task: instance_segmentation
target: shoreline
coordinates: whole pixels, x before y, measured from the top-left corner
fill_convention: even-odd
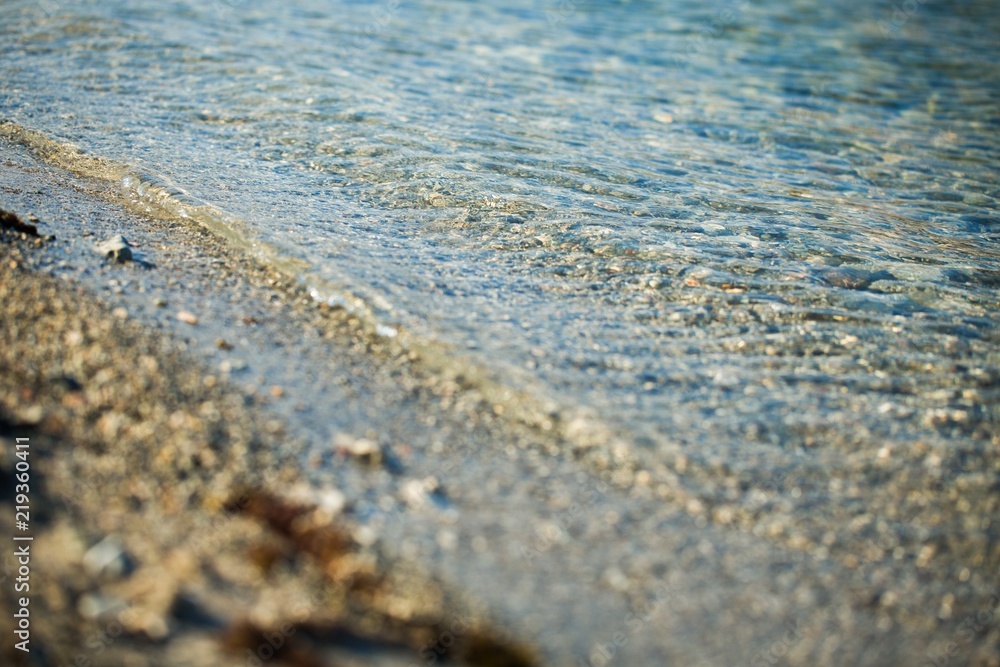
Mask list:
[[[0,120],[0,137],[24,148],[48,165],[63,169],[85,180],[108,183],[99,195],[137,215],[162,222],[192,226],[207,231],[209,245],[217,248],[224,244],[232,257],[237,256],[256,268],[275,275],[268,282],[281,289],[291,301],[308,298],[310,305],[327,311],[337,322],[340,335],[363,339],[371,351],[390,356],[406,355],[414,364],[410,370],[421,377],[431,376],[457,383],[461,392],[469,392],[490,403],[494,412],[508,421],[535,431],[534,435],[556,441],[573,441],[576,448],[585,449],[620,443],[610,428],[589,412],[556,403],[542,387],[516,387],[501,380],[495,372],[468,358],[450,344],[431,338],[421,338],[398,326],[381,323],[369,305],[345,288],[338,288],[322,282],[306,262],[288,256],[277,246],[259,241],[245,229],[246,223],[229,215],[155,176],[132,166],[81,152],[75,147],[8,120]]]
[[[448,632],[451,618],[467,619],[451,654],[462,664],[478,664],[482,651],[506,656],[498,665],[535,665],[531,650],[492,629],[481,611],[412,565],[395,563],[366,541],[335,490],[305,488],[289,454],[274,451],[267,442],[282,437],[281,425],[258,414],[242,392],[210,380],[190,357],[84,291],[24,267],[44,246],[14,234],[0,242],[0,291],[4,308],[0,427],[4,448],[0,466],[5,492],[13,488],[16,457],[7,440],[22,439],[31,444],[31,574],[27,577],[32,623],[21,654],[6,641],[1,653],[13,664],[77,664],[82,659],[98,664],[238,664],[279,654],[284,664],[405,664],[422,646]],[[13,507],[4,502],[3,527],[15,535]],[[17,606],[9,585],[0,594],[5,614]],[[4,559],[3,580],[11,582],[10,560]]]
[[[665,499],[636,483],[599,485],[614,475],[548,449],[538,433],[503,420],[453,380],[420,374],[403,351],[359,334],[342,311],[322,311],[298,288],[199,229],[135,215],[101,198],[102,185],[67,175],[6,141],[0,207],[39,216],[39,232],[57,237],[36,247],[21,240],[0,244],[4,313],[5,359],[1,405],[5,445],[16,423],[36,437],[42,502],[52,522],[35,548],[56,555],[45,565],[73,594],[45,593],[54,635],[78,638],[54,643],[58,664],[72,660],[94,630],[118,621],[124,633],[101,657],[162,651],[150,664],[215,664],[225,646],[239,647],[227,660],[244,665],[246,638],[280,629],[314,590],[327,591],[322,603],[340,611],[330,581],[357,574],[363,605],[300,624],[302,644],[289,644],[306,662],[363,638],[385,664],[424,664],[420,651],[470,619],[481,629],[463,634],[470,651],[490,637],[519,637],[510,664],[529,664],[527,644],[541,653],[538,664],[572,664],[611,652],[625,665],[667,659],[749,661],[785,635],[790,618],[803,636],[784,648],[790,664],[878,664],[887,660],[924,659],[955,634],[939,611],[944,590],[955,622],[979,611],[996,583],[981,579],[997,560],[996,544],[953,556],[941,567],[969,569],[968,583],[956,596],[949,571],[899,593],[878,582],[893,572],[872,561],[855,568],[820,561],[775,539],[690,517],[680,495]],[[993,623],[962,648],[968,664],[993,665],[1000,632]],[[134,248],[136,262],[107,264],[93,247],[113,234],[123,234]],[[680,604],[635,616],[666,578]],[[257,510],[232,513],[247,487],[264,489]],[[115,549],[101,546],[111,534],[122,546],[90,580],[85,566]],[[400,578],[384,597],[373,595],[371,579]],[[135,601],[135,620],[118,620],[122,600]],[[227,612],[227,607],[251,609],[246,618]],[[771,572],[787,570],[791,578],[771,581]],[[192,550],[176,546],[199,534]],[[301,521],[303,532],[283,533]],[[55,499],[73,499],[63,511]]]
[[[19,188],[5,184],[4,206],[14,195],[51,197],[45,178],[67,179],[57,205],[86,202],[116,225],[127,222],[149,225],[149,236],[176,241],[153,261],[153,242],[127,231],[135,258],[123,265],[105,261],[95,249],[102,234],[86,224],[107,222],[89,217],[65,249],[66,233],[45,240],[5,229],[0,244],[0,284],[3,290],[3,387],[0,408],[4,481],[12,481],[15,460],[7,438],[29,437],[39,461],[32,501],[38,515],[36,553],[44,552],[35,575],[61,581],[66,590],[51,607],[45,593],[35,595],[36,615],[52,616],[33,626],[32,646],[43,652],[45,664],[66,664],[81,656],[123,664],[150,651],[169,650],[156,664],[243,664],[244,645],[277,629],[290,628],[284,659],[296,664],[408,664],[422,646],[447,632],[450,619],[463,618],[463,638],[448,652],[465,664],[475,664],[481,650],[506,652],[505,665],[535,665],[531,650],[488,623],[483,611],[410,562],[393,561],[351,515],[351,503],[332,485],[308,486],[295,448],[305,440],[286,431],[290,416],[304,408],[278,384],[236,386],[226,375],[248,375],[243,361],[225,353],[241,348],[280,349],[282,322],[310,328],[317,339],[342,336],[341,347],[358,346],[377,368],[388,356],[350,322],[330,321],[280,276],[233,251],[206,232],[120,211],[97,195],[98,186],[49,168],[22,151],[20,165],[5,159],[5,176],[18,169]],[[175,301],[186,297],[186,305],[228,291],[229,307],[246,305],[240,324],[258,337],[229,342],[234,329],[210,318],[211,301],[199,303],[200,318],[180,320]],[[131,282],[158,274],[160,284],[139,286],[149,303],[135,309],[109,304],[93,292],[95,272],[111,278],[104,294],[121,295]],[[123,639],[98,650],[87,645],[93,631],[114,623]],[[214,348],[226,357],[212,370],[195,350]],[[362,483],[365,467],[344,458],[345,474]],[[238,581],[212,582],[207,572],[235,569]],[[200,653],[168,658],[172,646],[198,645]],[[190,338],[166,330],[178,322],[199,334]],[[19,665],[24,656],[5,645],[4,653]],[[249,590],[262,600],[244,612]],[[354,415],[343,427],[356,429],[363,416]],[[265,364],[259,377],[281,377]],[[2,517],[13,534],[13,510]],[[93,570],[102,553],[113,561]],[[17,604],[4,589],[1,605]],[[292,642],[295,631],[310,638]],[[151,312],[159,321],[139,321]],[[43,234],[54,231],[42,220]]]

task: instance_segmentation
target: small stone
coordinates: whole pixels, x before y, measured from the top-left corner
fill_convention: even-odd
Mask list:
[[[893,275],[885,271],[879,271],[875,272],[848,266],[841,266],[833,268],[826,268],[821,271],[821,279],[830,286],[854,290],[867,290],[874,281],[895,279]]]
[[[737,370],[735,369],[728,368],[718,370],[713,377],[713,383],[722,388],[731,389],[739,386],[740,382],[740,378]]]
[[[199,320],[197,316],[192,313],[188,311],[179,311],[176,316],[179,321],[192,325],[197,325]]]
[[[160,298],[156,298],[153,302],[155,306],[159,308],[163,308],[166,307],[167,303],[166,299]]]
[[[602,583],[614,590],[619,592],[623,592],[627,590],[629,584],[627,576],[617,567],[610,567],[602,574]]]
[[[89,549],[83,557],[83,566],[90,576],[94,577],[105,574],[118,578],[129,569],[129,560],[120,541],[114,536],[109,536]]]
[[[424,485],[421,480],[410,480],[403,485],[401,489],[400,496],[407,506],[413,509],[420,507],[425,504],[427,497],[427,493]]]
[[[362,525],[355,528],[352,532],[352,536],[357,543],[363,547],[369,547],[376,543],[379,538],[379,534],[373,527],[366,525]]]
[[[317,505],[317,509],[333,518],[342,513],[346,505],[346,498],[344,494],[338,490],[333,488],[320,489],[316,493]]]
[[[220,350],[228,351],[233,349],[233,345],[227,341],[223,338],[218,338],[216,341],[216,345]]]
[[[17,414],[19,421],[27,425],[35,425],[41,422],[44,415],[44,410],[42,406],[37,404],[25,408],[19,412]]]
[[[366,438],[355,438],[343,433],[339,433],[334,440],[334,447],[338,452],[351,456],[371,465],[376,465],[380,463],[382,459],[382,454],[381,449],[378,444]]]
[[[113,617],[115,615],[125,613],[129,608],[125,601],[119,598],[95,593],[87,593],[80,598],[77,604],[77,610],[83,618],[93,621],[103,618]]]
[[[107,260],[117,263],[125,263],[133,260],[133,254],[130,246],[126,239],[120,235],[116,235],[101,243],[98,247],[98,251],[104,255]]]
[[[440,494],[441,490],[440,482],[433,475],[422,479],[413,479],[408,481],[403,484],[400,490],[400,498],[409,508],[414,509],[421,507],[435,494]]]
[[[270,387],[269,393],[275,398],[279,398],[284,395],[284,391],[283,387],[277,385],[273,385],[275,386]]]
[[[226,371],[240,371],[246,369],[248,365],[243,359],[238,359],[232,358],[221,363],[226,364]]]

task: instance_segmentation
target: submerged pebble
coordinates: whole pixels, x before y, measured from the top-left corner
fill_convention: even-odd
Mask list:
[[[853,267],[840,266],[822,270],[820,274],[822,280],[829,285],[846,289],[859,290],[868,289],[874,281],[892,279],[892,275],[884,271],[875,272]]]

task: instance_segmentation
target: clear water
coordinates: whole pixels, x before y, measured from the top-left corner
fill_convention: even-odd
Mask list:
[[[513,2],[292,0],[5,2],[0,7],[0,115],[97,154],[142,167],[242,220],[255,237],[309,263],[309,274],[363,298],[382,321],[444,343],[546,399],[592,411],[641,451],[681,446],[694,461],[779,459],[833,437],[872,443],[934,438],[971,441],[996,427],[1000,364],[1000,212],[1000,12],[992,2],[912,2],[912,13],[886,2],[593,2]]]

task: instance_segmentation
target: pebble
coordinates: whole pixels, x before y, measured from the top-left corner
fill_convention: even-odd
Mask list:
[[[130,246],[126,239],[120,235],[116,235],[106,240],[98,246],[98,251],[102,253],[107,260],[117,263],[125,263],[133,260],[133,254]]]
[[[247,364],[243,360],[237,359],[227,359],[220,362],[219,368],[221,372],[226,373],[243,370],[247,368]]]
[[[87,593],[81,596],[77,604],[77,610],[83,618],[93,621],[103,617],[122,612],[129,608],[125,601],[119,598],[95,593]]]
[[[821,272],[822,280],[831,286],[855,290],[867,290],[875,281],[892,280],[893,276],[884,271],[878,272],[873,272],[853,267],[842,266],[834,268],[826,269]]]
[[[430,495],[440,493],[441,489],[440,483],[435,477],[432,476],[421,479],[412,479],[404,483],[400,490],[400,498],[409,508],[414,509],[421,507],[430,499]]]
[[[104,574],[117,578],[126,572],[129,565],[128,558],[119,539],[113,536],[109,536],[96,544],[87,551],[83,559],[83,566],[90,576],[94,577]]]
[[[366,438],[355,438],[344,433],[341,433],[334,437],[334,447],[337,451],[351,456],[371,465],[376,465],[380,463],[382,459],[382,452],[378,444]]]
[[[338,490],[333,488],[325,488],[316,492],[318,509],[332,517],[335,517],[342,513],[346,505],[346,498],[344,494]]]
[[[424,484],[422,480],[411,480],[402,485],[400,496],[406,505],[412,509],[418,508],[425,504],[427,497],[427,492]]]
[[[363,547],[369,547],[376,543],[379,538],[379,534],[372,526],[366,525],[356,526],[352,532],[352,536],[357,543]]]
[[[629,584],[627,576],[617,567],[610,567],[602,574],[602,583],[612,589],[618,592],[623,592],[627,590]]]
[[[197,316],[192,313],[188,311],[179,311],[176,316],[179,321],[192,325],[197,325],[199,320]]]

